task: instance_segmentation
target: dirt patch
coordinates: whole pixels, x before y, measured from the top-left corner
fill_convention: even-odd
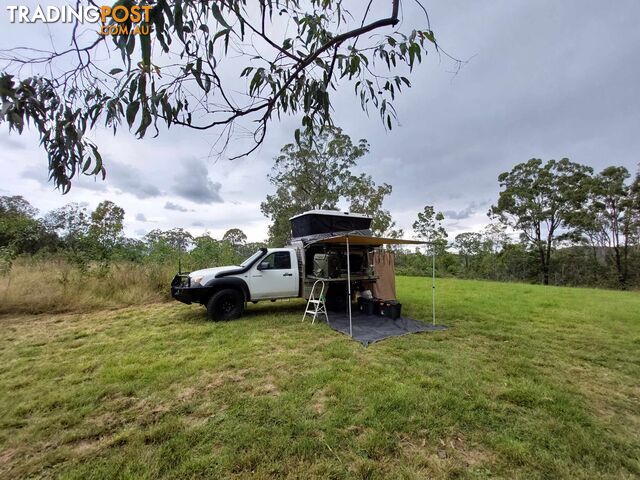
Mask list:
[[[137,423],[142,426],[145,426],[158,423],[166,413],[170,410],[169,406],[164,405],[150,404],[147,400],[142,400],[130,411],[134,412],[138,412],[137,419]]]
[[[6,466],[11,460],[15,455],[17,453],[17,449],[12,448],[8,449],[7,449],[0,452],[0,466]],[[1,471],[5,468],[0,468],[0,472]]]
[[[103,405],[108,406],[108,411],[121,411],[126,410],[130,408],[140,402],[136,402],[137,397],[130,395],[126,395],[116,392],[117,393],[112,393],[105,396],[101,400]]]
[[[83,456],[91,454],[95,452],[108,445],[108,441],[102,437],[96,438],[84,439],[72,445],[72,450],[74,455]]]
[[[327,411],[328,404],[334,396],[326,389],[323,389],[316,392],[313,396],[311,405],[314,412],[318,415],[322,415]]]
[[[281,393],[274,380],[270,375],[269,377],[265,378],[263,383],[257,386],[253,391],[255,395],[266,396],[277,396]]]
[[[453,456],[460,458],[465,465],[472,467],[480,465],[490,465],[495,463],[496,459],[494,454],[476,445],[469,445],[462,436],[458,436],[448,439],[445,443],[447,451],[452,453]]]
[[[427,464],[431,464],[435,463],[446,469],[448,466],[462,463],[466,467],[471,467],[492,465],[496,463],[496,458],[493,453],[477,445],[472,445],[467,442],[462,435],[457,435],[445,439],[441,439],[435,443],[425,438],[404,438],[401,442],[401,450],[405,451],[407,456],[428,459]]]
[[[177,398],[178,400],[182,402],[187,401],[194,397],[197,392],[197,390],[193,387],[187,387],[178,393]]]
[[[108,429],[112,429],[118,426],[122,423],[122,416],[114,412],[106,412],[101,414],[96,417],[91,418],[90,421],[97,428],[103,430]]]
[[[253,368],[249,368],[230,372],[220,372],[211,375],[211,379],[209,380],[205,387],[206,390],[213,390],[225,386],[225,385],[238,383],[244,381],[247,377],[251,373],[256,369]]]
[[[188,428],[197,428],[206,424],[209,420],[226,411],[228,407],[225,405],[201,405],[192,412],[182,417],[182,420]]]

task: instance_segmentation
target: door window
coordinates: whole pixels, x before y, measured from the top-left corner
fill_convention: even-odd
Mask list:
[[[260,262],[261,266],[261,270],[291,269],[291,260],[289,252],[273,252]],[[266,263],[268,266],[264,267]]]

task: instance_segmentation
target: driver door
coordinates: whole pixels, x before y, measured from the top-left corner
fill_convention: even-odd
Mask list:
[[[250,281],[251,299],[266,299],[275,298],[294,297],[298,295],[298,278],[297,271],[293,268],[297,268],[297,263],[292,259],[290,251],[276,251],[269,254],[254,267],[252,268]]]

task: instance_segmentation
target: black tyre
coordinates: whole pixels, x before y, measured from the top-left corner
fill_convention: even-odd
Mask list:
[[[214,294],[207,303],[207,315],[209,320],[214,321],[226,321],[238,318],[241,316],[244,310],[244,296],[240,291],[233,289],[222,289]]]

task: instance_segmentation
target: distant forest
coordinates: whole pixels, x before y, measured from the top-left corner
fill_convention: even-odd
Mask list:
[[[481,231],[461,233],[450,239],[443,225],[444,215],[428,205],[417,216],[411,236],[429,241],[429,246],[418,250],[396,249],[396,268],[399,275],[431,275],[431,253],[436,252],[436,275],[464,278],[543,283],[562,285],[633,289],[640,288],[640,175],[634,177],[623,167],[608,167],[596,175],[587,167],[564,160],[544,162],[534,158],[500,175],[500,196],[488,213],[491,222]],[[285,242],[283,238],[252,244],[240,228],[231,228],[218,240],[208,235],[194,236],[184,229],[152,230],[140,239],[123,236],[125,210],[109,200],[103,201],[91,212],[86,205],[72,203],[42,215],[22,196],[2,196],[0,200],[0,275],[8,276],[16,263],[56,262],[65,266],[60,281],[68,283],[71,269],[79,279],[86,275],[105,276],[113,266],[127,263],[160,268],[168,275],[181,265],[183,270],[238,263],[260,247]],[[159,291],[165,288],[169,278],[157,278]],[[388,217],[386,225],[394,225]],[[405,234],[400,229],[394,235]]]

